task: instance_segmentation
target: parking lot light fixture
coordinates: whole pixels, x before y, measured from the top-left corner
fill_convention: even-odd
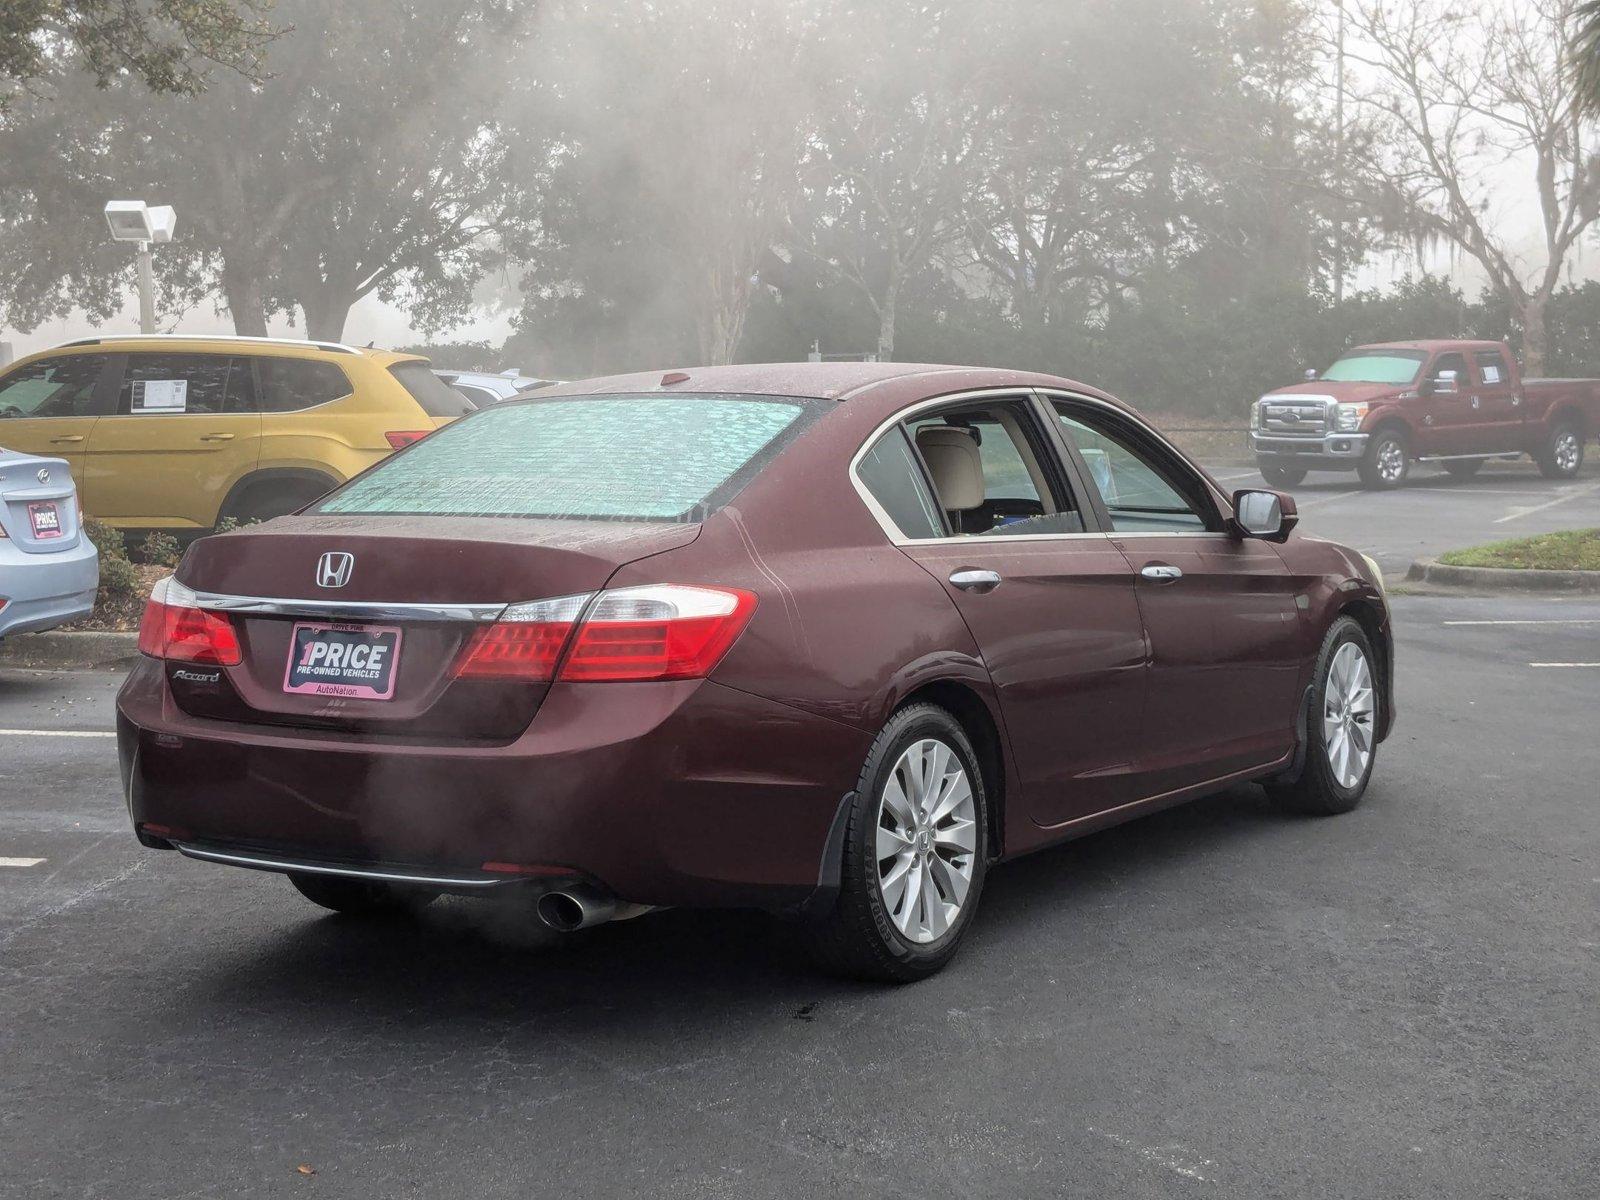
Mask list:
[[[175,226],[175,210],[170,206],[148,206],[144,201],[111,201],[106,204],[104,211],[113,240],[137,242],[137,269],[138,273],[141,333],[149,334],[155,333],[155,317],[151,244],[170,242]]]

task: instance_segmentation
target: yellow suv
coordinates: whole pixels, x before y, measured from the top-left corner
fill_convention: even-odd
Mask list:
[[[472,403],[433,375],[425,358],[331,343],[257,338],[157,335],[83,339],[20,360],[0,374],[0,447],[66,459],[77,482],[83,512],[124,530],[208,531],[224,518],[265,519],[295,510],[406,444],[474,409]]]

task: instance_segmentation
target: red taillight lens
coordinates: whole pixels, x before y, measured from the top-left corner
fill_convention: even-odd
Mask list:
[[[638,681],[695,678],[708,674],[742,632],[756,609],[756,596],[743,590],[672,585],[657,585],[604,592],[585,617],[560,668],[559,678],[564,681]]]
[[[399,450],[429,435],[433,430],[412,431],[387,431],[384,436],[393,450]]]
[[[592,597],[589,593],[511,606],[494,625],[477,629],[464,651],[456,675],[467,678],[516,679],[537,682],[551,680],[561,653],[579,616]]]
[[[236,632],[228,617],[196,608],[194,593],[169,576],[155,584],[141,620],[138,641],[139,652],[157,658],[208,665],[235,666],[243,660]]]

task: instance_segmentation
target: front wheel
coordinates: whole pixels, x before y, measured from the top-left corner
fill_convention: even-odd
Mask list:
[[[1553,429],[1539,453],[1535,456],[1541,473],[1546,479],[1565,479],[1575,477],[1581,469],[1584,457],[1584,442],[1579,430],[1568,424],[1560,424]]]
[[[438,892],[373,880],[295,872],[288,875],[291,883],[303,896],[322,907],[348,915],[370,917],[407,915],[416,912],[437,898]]]
[[[1309,471],[1305,468],[1288,466],[1262,461],[1257,463],[1260,473],[1267,484],[1275,488],[1293,487],[1303,482]]]
[[[876,982],[910,982],[934,974],[953,958],[976,910],[985,877],[987,853],[987,799],[974,751],[964,729],[948,711],[931,704],[913,704],[896,711],[874,743],[859,777],[846,830],[840,893],[832,912],[808,925],[807,936],[818,964],[836,973]]]
[[[1396,429],[1383,429],[1373,435],[1358,466],[1358,473],[1364,485],[1371,489],[1385,490],[1399,487],[1408,475],[1410,467],[1410,454],[1404,436]]]
[[[1306,745],[1305,759],[1299,777],[1290,782],[1267,784],[1268,794],[1285,810],[1312,815],[1331,815],[1352,811],[1362,800],[1374,765],[1380,714],[1375,653],[1365,632],[1355,619],[1343,615],[1330,627],[1318,657],[1306,727],[1302,732]]]

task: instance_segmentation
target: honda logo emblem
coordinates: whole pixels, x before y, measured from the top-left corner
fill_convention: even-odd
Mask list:
[[[321,588],[342,588],[349,580],[353,570],[354,560],[353,554],[346,552],[325,552],[320,557],[317,568],[316,581]]]

